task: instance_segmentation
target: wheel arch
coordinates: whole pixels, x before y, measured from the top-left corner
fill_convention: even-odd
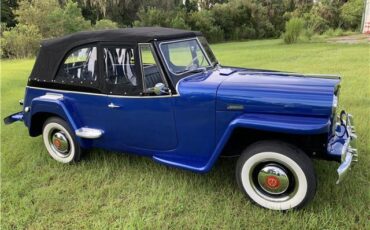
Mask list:
[[[43,126],[46,120],[52,117],[56,117],[60,118],[64,120],[64,118],[57,114],[49,112],[37,112],[31,116],[31,118],[29,126],[29,132],[30,136],[35,137],[41,135],[42,133]]]
[[[252,128],[242,127],[236,127],[225,141],[219,156],[238,156],[245,149],[249,146],[255,143],[262,141],[278,141],[286,143],[294,146],[300,149],[310,157],[315,157],[324,158],[326,157],[327,137],[327,133],[315,134],[305,134],[283,133],[278,132],[261,130]]]
[[[67,122],[71,129],[75,131],[79,126],[78,124],[79,122],[72,119],[72,117],[68,109],[68,107],[63,99],[52,99],[39,97],[34,99],[33,98],[30,108],[31,108],[29,116],[27,116],[26,124],[29,128],[29,132],[30,136],[37,136],[41,134],[43,125],[46,120],[51,117],[58,117],[62,119]]]

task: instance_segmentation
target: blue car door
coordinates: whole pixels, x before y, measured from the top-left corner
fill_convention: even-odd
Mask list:
[[[168,151],[176,148],[177,140],[173,108],[174,98],[170,95],[156,95],[149,91],[158,83],[163,83],[167,85],[154,53],[150,44],[133,45],[101,44],[102,60],[102,76],[105,80],[107,96],[107,125],[105,129],[106,147],[114,150],[123,151],[129,151],[138,153],[151,155],[159,151]]]

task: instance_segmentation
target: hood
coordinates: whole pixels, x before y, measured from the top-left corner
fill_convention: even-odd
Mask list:
[[[216,106],[218,111],[224,111],[237,110],[252,113],[282,114],[301,115],[327,117],[331,116],[334,97],[339,87],[340,79],[338,76],[319,75],[303,75],[295,73],[290,73],[248,70],[229,71],[228,78],[223,80],[220,84],[217,91],[217,101]]]

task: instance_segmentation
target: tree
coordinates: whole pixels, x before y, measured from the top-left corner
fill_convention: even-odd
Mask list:
[[[361,25],[362,14],[364,9],[364,1],[362,0],[350,0],[342,6],[340,10],[340,17],[343,23],[343,27],[346,29],[358,29]]]
[[[31,26],[32,25],[37,27],[43,38],[50,38],[60,36],[71,33],[83,30],[87,30],[91,29],[91,23],[83,18],[81,10],[78,6],[78,4],[71,1],[67,1],[63,9],[56,0],[32,0],[30,1],[21,1],[19,4],[19,8],[16,12],[18,20],[20,24],[25,25]]]
[[[61,8],[56,0],[34,0],[30,1],[24,0],[19,2],[19,8],[15,12],[17,21],[21,24],[31,26],[31,25],[36,26],[41,34],[45,38],[52,37],[53,31],[55,29],[60,29],[58,28],[50,28],[48,21],[48,15]]]
[[[18,5],[16,0],[1,0],[1,22],[6,24],[7,27],[14,27],[16,24],[15,16],[13,12],[13,8],[14,10]]]

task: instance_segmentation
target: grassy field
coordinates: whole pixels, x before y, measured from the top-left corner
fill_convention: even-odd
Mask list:
[[[8,126],[1,125],[1,229],[27,228],[32,229],[58,229],[62,228],[77,229],[103,228],[158,229],[188,229],[192,228],[231,229],[298,229],[370,229],[370,142],[370,46],[366,44],[334,44],[320,43],[285,45],[279,40],[266,40],[247,42],[218,44],[211,47],[222,64],[240,66],[295,71],[309,73],[328,73],[343,75],[342,87],[339,105],[354,114],[360,139],[358,145],[360,155],[358,164],[342,184],[335,186],[337,162],[314,161],[318,179],[318,189],[315,199],[304,210],[283,213],[266,210],[255,206],[245,199],[236,184],[234,172],[235,160],[221,159],[210,173],[201,175],[156,164],[147,158],[95,150],[86,155],[80,163],[72,165],[62,165],[51,159],[44,148],[41,137],[30,138],[22,122]],[[1,62],[1,118],[20,110],[18,100],[22,98],[27,80],[34,60],[13,60]]]

